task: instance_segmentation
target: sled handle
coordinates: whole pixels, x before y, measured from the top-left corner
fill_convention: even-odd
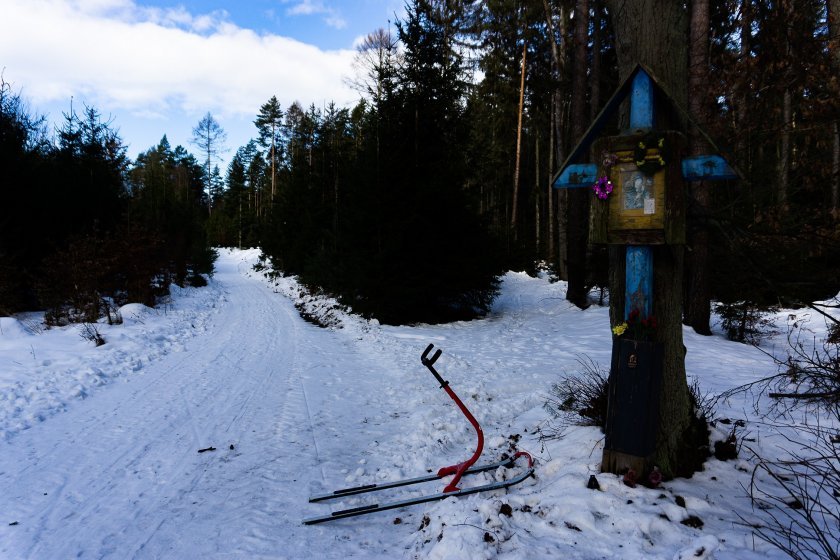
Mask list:
[[[429,359],[428,356],[434,347],[434,344],[429,344],[421,356],[421,361],[424,366],[426,366],[435,377],[440,384],[442,389],[448,385],[448,381],[445,381],[435,369],[433,365],[438,359],[442,353],[442,350],[438,349]]]
[[[421,357],[421,361],[424,365],[428,366],[434,364],[440,356],[442,354],[442,350],[438,349],[432,357],[431,359],[427,358],[428,355],[434,347],[434,344],[429,344],[423,353]]]
[[[483,432],[478,422],[449,385],[448,381],[443,380],[440,375],[433,366],[434,363],[440,356],[442,352],[439,348],[429,359],[428,356],[434,347],[434,344],[429,344],[421,356],[421,361],[430,371],[441,384],[441,387],[455,403],[460,410],[475,430],[477,438],[477,443],[475,452],[470,458],[461,463],[439,469],[438,474],[439,477],[450,475],[455,475],[448,485],[443,490],[444,494],[460,490],[457,485],[466,470],[476,462],[482,452],[484,441]]]

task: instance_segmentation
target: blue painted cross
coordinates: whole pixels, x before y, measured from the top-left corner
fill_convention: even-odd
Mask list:
[[[632,75],[632,82],[621,87],[607,103],[599,116],[570,155],[567,161],[574,159],[583,152],[583,147],[588,147],[604,126],[605,117],[616,110],[619,104],[626,96],[623,91],[624,87],[629,86],[630,110],[630,131],[649,130],[653,128],[653,84],[649,74],[640,66]],[[684,158],[681,163],[683,177],[687,180],[733,180],[738,178],[737,174],[720,155],[704,155]],[[553,184],[555,188],[565,189],[570,188],[591,187],[596,178],[598,168],[597,164],[566,164]]]
[[[681,166],[683,178],[690,181],[703,180],[707,181],[734,180],[738,178],[737,174],[720,155],[704,155],[702,156],[686,157],[681,160]],[[598,164],[570,164],[562,172],[555,181],[553,187],[560,189],[587,187],[592,187],[597,177]]]
[[[618,89],[569,156],[559,175],[555,179],[553,186],[560,189],[592,187],[597,177],[598,168],[597,164],[572,164],[568,163],[581,155],[604,127],[606,119],[629,94],[630,104],[630,131],[653,130],[654,104],[654,87],[649,73],[639,65],[631,75],[632,82],[626,81]],[[626,249],[625,316],[628,317],[633,309],[638,309],[641,319],[647,318],[652,313],[653,256],[652,246],[628,245]],[[737,179],[737,174],[722,157],[715,155],[706,155],[685,158],[680,161],[683,178],[690,181],[702,180],[709,181]]]

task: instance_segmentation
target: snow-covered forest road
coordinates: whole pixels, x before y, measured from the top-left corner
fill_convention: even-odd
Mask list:
[[[183,352],[173,352],[143,368],[137,375],[101,390],[86,400],[13,437],[0,457],[0,490],[5,515],[21,521],[0,546],[0,557],[5,558],[144,557],[197,558],[235,552],[243,557],[303,557],[313,530],[300,525],[314,475],[320,480],[322,463],[340,438],[315,433],[328,413],[330,427],[358,424],[357,418],[341,418],[345,414],[361,416],[369,390],[358,376],[346,377],[339,371],[325,371],[332,363],[362,371],[376,367],[357,354],[351,344],[340,344],[333,333],[302,321],[290,301],[250,275],[245,262],[223,258],[217,263],[216,282],[227,288],[226,298],[207,333],[189,340]],[[341,397],[341,406],[330,406],[322,401]],[[347,553],[337,546],[335,557]],[[330,359],[338,351],[341,359]]]
[[[543,407],[553,383],[591,367],[608,368],[611,339],[607,307],[576,308],[565,301],[565,284],[510,271],[486,319],[440,325],[386,326],[345,313],[323,298],[311,298],[290,278],[270,279],[254,270],[259,250],[222,250],[208,288],[173,288],[172,298],[153,310],[133,303],[121,308],[122,325],[97,324],[107,343],[99,348],[81,337],[79,325],[43,330],[36,314],[0,318],[0,560],[127,559],[289,559],[522,560],[540,558],[651,560],[781,560],[784,554],[754,536],[748,524],[767,522],[744,490],[753,481],[750,455],[729,462],[711,458],[692,478],[667,481],[657,488],[628,487],[616,475],[599,473],[604,435],[592,425],[559,427]],[[308,504],[308,497],[340,488],[417,477],[469,458],[475,449],[474,431],[419,360],[429,342],[444,352],[435,366],[481,423],[486,441],[480,463],[492,463],[515,448],[530,452],[537,461],[535,476],[509,488],[310,526],[301,520],[372,502],[386,502],[442,491],[442,481],[328,503]],[[769,373],[775,366],[764,350],[685,330],[687,372],[704,390],[716,394]],[[778,453],[787,440],[753,415],[751,395],[719,402],[711,441],[725,439],[734,423],[764,453]],[[467,477],[461,487],[484,484],[519,474],[518,466]],[[320,328],[303,320],[295,306],[305,304],[311,313],[335,321],[335,328]],[[793,312],[783,309],[774,318],[780,334],[766,346],[779,349]],[[815,336],[825,336],[825,326],[803,314],[797,318]],[[598,477],[600,492],[586,488],[592,475]]]

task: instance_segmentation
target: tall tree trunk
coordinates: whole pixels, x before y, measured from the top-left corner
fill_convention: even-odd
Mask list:
[[[832,203],[831,213],[835,219],[840,219],[840,122],[836,118],[832,124],[833,141],[832,158],[831,199]],[[835,75],[840,74],[840,0],[827,0],[829,23],[830,48]]]
[[[554,96],[552,93],[552,100],[550,114],[552,123],[550,127],[549,138],[548,163],[547,202],[548,241],[547,246],[547,259],[549,263],[555,254],[555,235],[554,212],[554,190],[552,180],[555,170],[554,156],[555,128],[553,123],[555,112]]]
[[[660,81],[665,83],[674,99],[685,108],[687,104],[688,15],[682,3],[665,0],[603,0],[611,15],[615,31],[615,45],[620,77],[628,76],[638,62],[648,66]],[[680,124],[660,122],[657,127]]]
[[[683,247],[678,245],[654,246],[653,313],[657,320],[656,338],[663,348],[663,377],[659,400],[659,418],[653,462],[666,477],[688,472],[695,468],[696,457],[689,457],[692,438],[688,437],[694,428],[694,412],[690,401],[685,369],[685,349],[683,342],[681,324],[682,315]],[[627,76],[638,62],[648,66],[659,81],[683,107],[687,105],[688,15],[682,3],[671,0],[605,0],[614,24],[617,55],[621,76]],[[614,323],[624,320],[624,247],[617,246],[610,249],[610,315]],[[682,124],[667,122],[664,115],[656,113],[654,125],[659,129]]]
[[[527,44],[523,37],[523,48],[521,64],[520,90],[518,112],[517,138],[516,149],[512,206],[510,228],[516,240],[516,235],[518,198],[520,171],[521,151],[522,129],[524,102],[524,96],[526,65]]]
[[[541,216],[540,201],[541,197],[540,182],[540,135],[537,131],[535,141],[535,181],[534,185],[535,213],[535,254],[541,257]]]
[[[833,123],[833,139],[832,162],[832,205],[831,210],[832,216],[836,219],[840,219],[840,124],[836,119]]]
[[[549,192],[549,254],[552,258],[555,254],[555,233],[554,202],[557,197],[557,228],[559,235],[557,241],[557,271],[560,278],[567,279],[566,261],[565,224],[564,214],[560,209],[566,207],[561,202],[565,195],[564,191],[556,194],[550,179],[554,176],[556,162],[564,160],[562,129],[562,97],[559,89],[552,93],[551,104],[551,124],[549,166],[549,183],[547,187]],[[565,39],[559,49],[556,38],[554,24],[554,16],[547,0],[543,0],[551,47],[553,72],[559,84],[565,71]],[[561,37],[565,37],[565,15],[561,5]]]
[[[577,143],[581,138],[587,127],[588,117],[585,111],[586,105],[587,72],[588,68],[587,59],[587,53],[589,22],[589,0],[576,0],[574,15],[574,29],[572,90],[571,94],[572,130],[573,143]]]
[[[748,135],[745,131],[749,113],[748,106],[749,76],[744,76],[741,82],[740,91],[737,95],[738,108],[736,118],[738,125],[735,141],[737,157],[743,169],[750,170],[750,157],[748,145]],[[740,39],[739,58],[743,64],[750,55],[752,39],[751,29],[752,25],[752,17],[751,0],[742,0],[741,5],[739,41]]]
[[[792,93],[789,85],[785,84],[785,88],[783,94],[783,98],[781,132],[778,147],[778,169],[777,202],[778,207],[781,212],[786,212],[788,201],[789,182],[791,158],[791,138],[792,110]]]
[[[569,275],[568,266],[568,214],[567,210],[569,205],[568,189],[562,189],[557,192],[558,248],[558,274],[561,279],[568,280]],[[569,126],[570,116],[569,112],[570,106],[567,94],[556,91],[555,95],[556,119],[556,135],[557,143],[556,148],[558,165],[565,160],[568,149],[568,142],[567,133]],[[560,48],[559,60],[563,63],[560,69],[560,78],[566,78],[569,73],[567,66],[568,55],[568,43],[570,14],[566,7],[565,3],[561,3],[559,18],[559,36],[563,38]]]
[[[271,171],[272,175],[271,180],[271,199],[273,202],[276,192],[276,175],[275,162],[276,158],[275,147],[276,130],[276,126],[274,122],[272,122],[271,127],[272,132],[271,147]]]
[[[785,61],[789,68],[784,75],[782,102],[782,115],[781,130],[778,144],[777,197],[777,204],[780,212],[787,214],[789,190],[792,148],[793,112],[793,97],[791,84],[793,80],[790,65],[792,61],[792,48],[790,32],[788,29],[785,33]],[[777,10],[784,10],[787,20],[793,19],[793,5],[788,2],[782,2],[778,5]]]
[[[568,193],[568,279],[567,300],[579,307],[583,308],[587,307],[587,292],[586,281],[587,263],[588,221],[590,194],[587,189],[570,189]],[[585,110],[586,106],[587,72],[587,53],[589,18],[589,7],[588,0],[576,0],[575,4],[572,89],[571,105],[572,131],[573,142],[577,143],[582,137],[588,125],[588,114]]]
[[[590,120],[594,121],[598,114],[600,107],[601,56],[602,42],[603,44],[601,27],[602,23],[600,1],[598,0],[592,0],[594,18],[593,21],[593,37],[592,60],[590,76]]]
[[[709,183],[703,181],[694,181],[689,184],[691,199],[689,217],[693,221],[689,239],[690,249],[686,257],[687,275],[685,301],[685,324],[692,327],[699,334],[710,335],[711,295],[709,271],[709,233],[706,225],[710,199]],[[709,119],[708,85],[709,81],[709,0],[692,0],[691,8],[689,59],[689,89],[691,93],[688,102],[689,113],[700,126],[706,126]],[[689,131],[689,153],[696,156],[708,153],[709,146],[695,126]]]

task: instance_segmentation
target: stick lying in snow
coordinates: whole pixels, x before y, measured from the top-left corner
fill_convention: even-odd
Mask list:
[[[769,397],[778,399],[782,398],[805,399],[818,399],[835,398],[840,397],[840,391],[828,391],[830,392],[800,393],[769,393]]]
[[[203,453],[209,451],[215,451],[216,449],[217,448],[210,446],[212,447],[209,447],[201,449],[198,450],[198,453]]]

